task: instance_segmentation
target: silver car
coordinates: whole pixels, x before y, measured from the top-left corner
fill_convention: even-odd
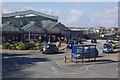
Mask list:
[[[48,44],[43,44],[42,48],[41,49],[41,50],[43,54],[46,53],[55,53],[59,52],[58,46],[57,48],[56,45],[51,43],[46,43]]]

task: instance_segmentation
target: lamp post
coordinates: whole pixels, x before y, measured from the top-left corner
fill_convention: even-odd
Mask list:
[[[29,32],[29,42],[30,40],[30,30]]]

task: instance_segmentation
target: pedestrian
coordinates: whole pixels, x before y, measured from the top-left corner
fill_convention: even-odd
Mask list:
[[[49,37],[48,43],[50,43],[50,39]]]

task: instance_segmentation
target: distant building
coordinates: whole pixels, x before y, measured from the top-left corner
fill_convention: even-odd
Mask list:
[[[71,37],[76,39],[81,38],[85,38],[85,35],[83,30],[71,30]]]

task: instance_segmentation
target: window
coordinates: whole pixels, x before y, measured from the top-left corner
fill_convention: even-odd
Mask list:
[[[18,37],[16,35],[16,40],[18,40]]]
[[[24,16],[16,16],[13,18],[22,18]]]
[[[15,40],[15,36],[13,36],[13,40]]]
[[[40,41],[41,40],[41,36],[39,36]]]
[[[38,16],[34,14],[27,14],[24,16],[28,17],[33,16]]]

